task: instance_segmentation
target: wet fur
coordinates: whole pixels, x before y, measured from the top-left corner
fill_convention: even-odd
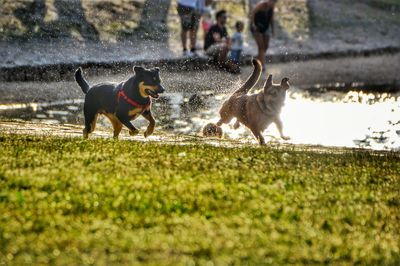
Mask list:
[[[81,67],[75,73],[75,80],[85,94],[84,110],[85,126],[83,130],[83,137],[88,139],[88,135],[94,131],[98,115],[101,114],[105,115],[111,122],[114,130],[113,137],[118,138],[124,124],[129,130],[130,135],[135,135],[139,133],[138,129],[132,125],[131,120],[136,119],[140,114],[149,121],[149,125],[144,133],[145,138],[153,133],[155,126],[155,120],[151,111],[151,105],[146,108],[133,106],[121,97],[119,101],[117,99],[119,90],[123,90],[128,97],[141,105],[146,105],[151,101],[150,94],[155,96],[159,93],[164,92],[159,75],[159,68],[147,69],[140,67],[134,67],[135,74],[126,81],[119,83],[102,83],[91,86],[83,77]],[[139,88],[143,85],[142,90]],[[151,87],[155,89],[147,89]]]
[[[256,84],[261,74],[262,70],[261,64],[258,60],[254,59],[253,64],[254,67],[253,72],[243,86],[234,92],[229,99],[224,102],[220,110],[220,119],[216,126],[230,123],[233,118],[237,118],[233,128],[237,129],[242,124],[243,124],[250,129],[255,137],[261,145],[266,144],[262,133],[271,123],[275,123],[279,131],[282,138],[286,140],[290,138],[284,136],[282,122],[280,118],[280,113],[284,103],[287,89],[289,89],[288,78],[283,78],[280,85],[276,85],[272,83],[272,75],[269,75],[262,91],[256,94],[248,95],[248,91]]]

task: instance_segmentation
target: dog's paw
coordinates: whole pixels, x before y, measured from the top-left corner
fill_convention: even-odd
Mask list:
[[[144,137],[146,138],[151,135],[152,135],[153,132],[146,130],[144,133]]]
[[[282,136],[282,139],[286,141],[292,139],[288,136]]]
[[[134,130],[130,130],[129,133],[130,136],[134,136],[138,134],[139,132],[139,130],[135,129]]]
[[[235,130],[239,128],[240,127],[240,123],[237,121],[234,125],[233,127]]]

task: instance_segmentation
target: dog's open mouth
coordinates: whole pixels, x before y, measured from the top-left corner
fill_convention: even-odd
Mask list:
[[[147,89],[145,90],[146,94],[150,95],[152,98],[159,98],[159,94],[149,89]]]

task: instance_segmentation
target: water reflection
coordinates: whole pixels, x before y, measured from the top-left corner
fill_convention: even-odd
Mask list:
[[[294,93],[288,98],[287,103],[282,115],[284,121],[286,121],[286,128],[294,143],[302,143],[319,144],[333,146],[360,147],[378,149],[399,149],[400,145],[400,137],[397,132],[400,128],[398,122],[400,119],[400,98],[398,95],[362,93],[363,92],[348,92],[350,93],[336,94],[327,93],[322,97],[315,98],[305,96],[300,93]]]
[[[291,89],[281,116],[284,123],[284,132],[291,137],[290,142],[296,144],[316,144],[328,146],[362,147],[363,148],[400,150],[400,95],[384,93],[367,93],[352,91],[346,93],[336,92],[308,91]],[[199,134],[203,125],[209,122],[216,122],[218,118],[218,109],[227,94],[219,94],[212,91],[202,91],[195,93],[169,93],[154,102],[153,111],[158,122],[158,128],[178,134]],[[0,117],[10,119],[19,119],[31,121],[45,121],[49,123],[62,123],[83,124],[82,99],[68,101],[38,104],[0,105]],[[246,141],[253,141],[251,134],[247,129],[242,126],[237,130],[233,129],[231,125],[224,125],[223,130],[227,138],[238,139]],[[276,128],[273,125],[263,133],[269,141],[281,141]],[[147,121],[139,119],[133,123],[144,130],[147,125]],[[110,127],[108,120],[104,118],[99,120],[99,125]]]

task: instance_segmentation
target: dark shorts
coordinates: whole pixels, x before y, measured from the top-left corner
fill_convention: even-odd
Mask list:
[[[187,7],[178,4],[177,10],[178,12],[179,18],[180,16],[182,30],[197,30],[199,25],[200,17],[200,15],[196,12],[195,8]]]
[[[270,32],[269,27],[264,27],[250,26],[250,30],[252,34],[256,33],[260,33],[268,37],[270,36]]]

